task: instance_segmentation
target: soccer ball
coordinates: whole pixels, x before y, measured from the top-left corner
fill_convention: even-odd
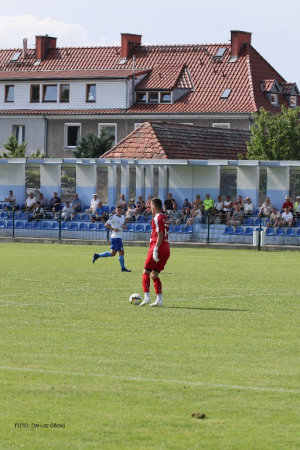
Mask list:
[[[129,301],[132,305],[138,305],[140,304],[142,300],[141,301],[141,296],[137,293],[135,293],[131,295],[130,294]]]

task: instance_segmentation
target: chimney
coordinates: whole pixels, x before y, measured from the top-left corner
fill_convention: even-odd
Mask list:
[[[36,59],[37,61],[41,61],[43,59],[50,48],[56,48],[56,42],[57,38],[51,37],[47,35],[43,36],[36,36]]]
[[[27,44],[28,40],[29,39],[25,38],[23,40],[23,58],[26,58],[28,50],[27,52]]]
[[[127,33],[121,33],[121,58],[127,58],[129,55],[132,49],[135,45],[141,45],[141,41],[142,35],[131,34]]]
[[[231,58],[233,59],[237,59],[239,53],[244,44],[246,43],[251,45],[251,37],[252,33],[242,31],[238,31],[234,30],[235,31],[231,31]]]

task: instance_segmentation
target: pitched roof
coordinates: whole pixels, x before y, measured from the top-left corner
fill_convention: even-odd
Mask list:
[[[135,46],[128,58],[120,64],[121,47],[79,47],[51,48],[43,60],[37,66],[36,61],[35,49],[28,49],[27,57],[23,58],[22,49],[0,50],[0,78],[9,78],[8,72],[15,77],[24,76],[24,72],[34,78],[33,72],[44,74],[40,78],[55,75],[65,77],[87,76],[89,70],[92,77],[100,76],[103,71],[115,71],[116,76],[129,76],[128,72],[132,71],[134,55],[136,73],[150,71],[139,84],[137,88],[150,89],[173,89],[174,87],[191,90],[172,104],[134,104],[130,109],[123,111],[127,114],[146,114],[209,113],[219,112],[226,113],[250,113],[258,111],[261,106],[271,112],[278,112],[279,108],[271,104],[266,95],[261,89],[261,80],[277,80],[279,85],[287,81],[249,44],[244,44],[235,62],[230,62],[230,44],[211,44],[209,45],[166,45],[162,46],[148,45]],[[226,89],[231,89],[231,95],[226,99],[221,99],[222,92]],[[288,107],[287,101],[283,95],[279,95],[279,106],[283,104]],[[224,55],[220,58],[214,57],[220,48],[225,49]],[[21,53],[16,63],[11,61],[16,52]]]
[[[250,131],[214,128],[210,128],[159,121],[156,122],[146,122],[140,126],[115,146],[100,157],[103,158],[155,159],[237,159],[237,154],[242,154],[245,156],[247,151],[246,142],[250,140]]]

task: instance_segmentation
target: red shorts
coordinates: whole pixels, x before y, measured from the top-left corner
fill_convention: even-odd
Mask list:
[[[144,266],[144,269],[151,271],[154,270],[158,272],[161,272],[164,268],[170,256],[170,250],[168,242],[167,244],[161,244],[158,251],[158,257],[160,261],[156,263],[153,259],[153,252],[155,245],[155,244],[150,245],[146,259]]]

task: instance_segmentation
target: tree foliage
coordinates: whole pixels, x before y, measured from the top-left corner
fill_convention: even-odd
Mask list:
[[[26,151],[27,143],[24,143],[20,145],[19,146],[18,141],[15,135],[11,135],[8,139],[7,143],[3,144],[4,148],[8,151],[7,152],[3,152],[2,157],[0,154],[0,158],[25,158],[26,156]],[[46,155],[41,153],[40,149],[36,150],[38,151],[32,153],[32,154],[28,157],[33,159],[38,158],[42,158]]]
[[[111,148],[113,143],[113,137],[108,137],[104,128],[101,133],[100,138],[92,133],[88,133],[79,140],[77,144],[77,149],[74,153],[75,158],[98,158]]]
[[[300,160],[300,131],[299,116],[300,108],[287,108],[283,105],[280,113],[276,114],[269,113],[262,107],[258,113],[252,115],[255,121],[251,128],[251,140],[247,144],[247,159],[258,160]]]

